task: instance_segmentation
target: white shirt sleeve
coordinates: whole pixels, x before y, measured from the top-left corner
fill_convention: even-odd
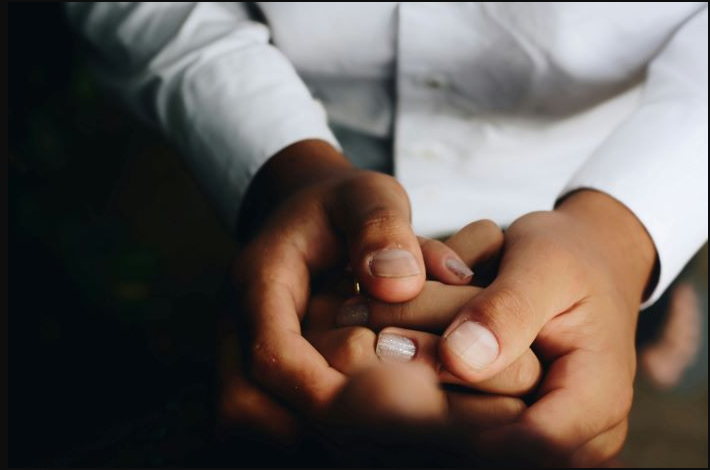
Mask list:
[[[244,4],[206,3],[70,3],[67,8],[70,21],[88,43],[101,81],[145,120],[162,130],[177,147],[203,190],[216,206],[219,216],[228,228],[234,230],[241,201],[253,176],[269,158],[288,145],[309,138],[325,140],[340,148],[328,127],[324,108],[311,95],[285,56],[269,43],[269,32],[266,26],[250,19]]]
[[[641,103],[637,110],[608,137],[567,185],[563,194],[582,188],[593,188],[607,193],[626,205],[644,225],[654,242],[660,261],[660,275],[656,288],[643,307],[654,303],[708,237],[708,13],[706,6],[681,25],[649,65]]]

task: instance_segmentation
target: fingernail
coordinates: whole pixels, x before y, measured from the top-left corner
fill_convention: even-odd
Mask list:
[[[473,271],[460,260],[456,258],[451,257],[446,259],[445,266],[454,274],[462,280],[473,276]]]
[[[341,307],[336,317],[336,324],[339,326],[362,326],[367,325],[369,316],[369,306],[365,303],[355,303],[357,304],[344,305]]]
[[[450,333],[445,339],[452,351],[457,355],[469,366],[477,370],[483,370],[495,360],[499,352],[499,345],[494,335],[486,328],[482,325],[478,323],[470,321],[465,321]]]
[[[421,273],[418,263],[412,254],[406,250],[398,249],[386,249],[376,253],[370,261],[369,265],[371,273],[376,277],[391,278],[407,277],[417,275]]]
[[[379,333],[376,349],[376,353],[382,360],[387,361],[406,362],[411,360],[414,356],[416,352],[416,345],[412,340],[403,336],[387,333]]]

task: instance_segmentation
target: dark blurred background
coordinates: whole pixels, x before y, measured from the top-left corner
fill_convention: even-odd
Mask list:
[[[9,457],[10,465],[139,465],[186,464],[212,440],[214,316],[234,248],[179,159],[158,135],[128,118],[109,97],[99,92],[79,52],[79,43],[68,28],[62,4],[9,4],[9,247],[9,333],[10,340]]]
[[[8,168],[9,334],[9,466],[106,466],[231,465],[251,462],[237,445],[230,451],[215,447],[213,422],[215,313],[224,306],[225,277],[236,249],[175,153],[156,133],[138,124],[97,87],[82,56],[79,41],[70,33],[61,4],[9,3],[9,164]],[[700,358],[673,391],[661,391],[640,378],[632,416],[630,437],[621,458],[630,466],[707,466],[707,323],[703,323],[703,344]],[[682,275],[699,289],[707,319],[707,246]],[[666,298],[641,318],[662,318]],[[658,327],[645,325],[640,340],[653,339]]]

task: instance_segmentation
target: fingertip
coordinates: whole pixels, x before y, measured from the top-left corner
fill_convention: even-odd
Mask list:
[[[455,253],[460,254],[465,264],[469,265],[478,266],[493,258],[499,253],[503,246],[504,240],[503,232],[497,224],[490,220],[484,219],[472,223],[464,227],[446,241],[444,245],[450,249]]]
[[[448,273],[450,273],[450,277],[453,283],[464,285],[470,283],[475,273],[456,255],[445,258],[444,265]]]
[[[389,326],[380,330],[378,337],[378,349],[377,353],[382,360],[384,355],[386,355],[385,360],[390,358],[403,362],[407,362],[425,365],[433,374],[439,374],[439,365],[437,357],[437,348],[440,337],[437,335],[416,330]],[[380,345],[383,339],[388,340],[381,348]],[[394,350],[393,352],[391,346],[394,345]]]
[[[439,346],[439,357],[443,368],[459,378],[471,383],[479,382],[487,379],[495,374],[495,370],[491,367],[496,361],[500,354],[500,348],[497,337],[486,327],[480,323],[469,320],[465,320],[458,323],[456,327],[447,332],[443,336]]]
[[[470,267],[464,262],[454,250],[443,243],[439,241],[422,237],[418,237],[420,244],[427,274],[432,278],[449,285],[466,285],[470,283],[474,274]]]
[[[411,338],[405,335],[399,334],[395,331],[384,329],[379,332],[377,337],[376,348],[376,354],[383,362],[408,362],[412,360],[418,352],[418,348],[416,342]]]

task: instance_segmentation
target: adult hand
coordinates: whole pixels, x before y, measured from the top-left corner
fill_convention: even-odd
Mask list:
[[[382,302],[362,295],[351,299],[344,304],[342,297],[331,294],[317,295],[312,298],[304,328],[304,334],[326,358],[331,366],[348,375],[352,375],[377,363],[380,359],[419,362],[428,365],[440,378],[443,383],[472,386],[480,391],[515,396],[525,395],[532,390],[539,380],[541,372],[540,364],[534,353],[529,349],[508,367],[488,380],[472,382],[461,379],[441,369],[437,351],[440,335],[462,307],[480,292],[481,288],[469,285],[453,286],[429,279],[420,294],[411,301],[398,303]],[[461,259],[466,266],[473,266],[475,270],[497,258],[503,243],[503,233],[492,221],[482,220],[470,224],[445,243],[420,238],[427,271],[432,277],[440,279],[447,277],[441,259],[447,259],[453,248],[462,253]],[[391,328],[401,326],[409,328]]]
[[[248,353],[248,338],[244,330],[240,331],[230,315],[221,315],[219,327],[219,353],[221,381],[220,400],[220,419],[223,430],[236,430],[284,444],[293,444],[301,438],[306,420],[281,400],[250,378],[245,367],[243,353]],[[341,272],[329,272],[327,276],[329,283],[323,292],[312,295],[304,321],[303,334],[309,339],[331,367],[345,375],[351,375],[379,363],[375,350],[375,333],[366,328],[338,328],[336,316],[346,298],[352,295],[352,289],[343,289],[343,283],[352,284],[352,275]],[[453,250],[441,242],[420,237],[419,241],[427,271],[432,277],[453,284],[465,284],[471,280],[470,266],[477,268],[488,263],[497,256],[502,245],[502,233],[496,225],[488,221],[482,221],[470,225],[463,233],[467,256],[465,260],[460,259]],[[451,393],[451,402],[470,411],[459,416],[469,415],[468,425],[490,426],[496,423],[508,422],[519,413],[524,404],[521,400],[502,397],[482,397],[473,404],[465,394]],[[480,389],[512,395],[524,393],[533,386],[540,369],[538,361],[532,357],[528,374],[516,373],[511,366],[511,374],[506,374],[480,385]],[[400,331],[417,342],[419,353],[414,362],[422,362],[432,371],[438,367],[435,357],[438,337],[422,331]],[[464,286],[459,290],[450,291],[453,287],[427,280],[423,293],[429,293],[434,287],[437,293],[453,295],[454,305],[461,305],[481,289],[471,286]],[[435,318],[428,321],[442,323],[442,311],[428,309]],[[362,319],[356,314],[340,319],[353,325]],[[449,374],[442,374],[442,379],[451,383],[461,383]],[[428,295],[423,295],[421,307],[426,310]],[[395,333],[397,329],[387,329],[383,333]],[[442,305],[452,307],[450,301]],[[395,306],[404,304],[385,304]]]
[[[489,380],[518,360],[531,346],[546,366],[544,377],[534,402],[514,424],[490,431],[484,439],[471,444],[493,456],[512,456],[505,450],[515,445],[515,457],[528,464],[596,465],[609,459],[621,449],[627,430],[627,416],[631,405],[636,362],[634,338],[640,303],[652,281],[656,257],[653,243],[641,224],[626,207],[603,193],[585,190],[572,194],[553,211],[532,213],[518,219],[507,231],[499,273],[493,283],[468,302],[446,330],[439,346],[439,357],[445,369],[462,380],[474,383]],[[400,322],[401,326],[416,327],[421,325],[414,320]]]
[[[354,169],[341,154],[323,141],[303,141],[288,147],[271,159],[255,178],[245,201],[241,224],[252,228],[251,238],[234,264],[234,279],[244,301],[244,312],[249,325],[249,349],[246,354],[251,373],[258,382],[282,400],[302,411],[317,413],[325,408],[345,382],[345,376],[331,366],[302,335],[300,324],[308,304],[313,276],[330,269],[342,269],[349,263],[355,276],[370,295],[383,301],[400,302],[414,298],[426,282],[424,262],[417,238],[411,231],[409,199],[402,187],[388,175]],[[465,266],[453,260],[459,271],[450,271],[463,283],[467,282]]]

